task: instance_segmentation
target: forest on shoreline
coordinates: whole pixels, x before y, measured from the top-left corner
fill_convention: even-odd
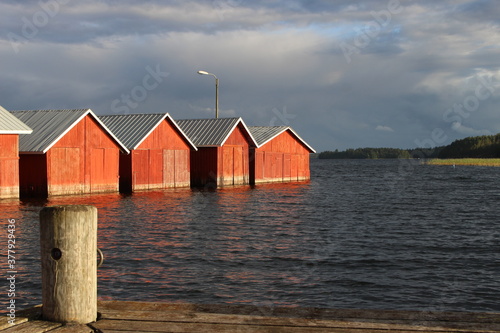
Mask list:
[[[441,159],[458,158],[500,158],[500,133],[493,135],[470,137],[454,141],[450,145],[431,148],[399,149],[395,148],[366,148],[348,149],[344,151],[327,151],[321,152],[317,157],[321,159],[396,159],[417,158],[432,159],[437,158]]]

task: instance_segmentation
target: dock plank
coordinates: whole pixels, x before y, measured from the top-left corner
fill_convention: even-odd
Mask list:
[[[14,323],[13,324],[9,323],[8,319],[2,317],[0,320],[0,330],[4,330],[8,328],[13,327],[17,325],[19,325],[28,321],[30,319],[21,317],[22,318],[16,318]]]
[[[14,322],[14,324],[10,324],[9,322],[10,318],[9,319],[6,315],[1,317],[0,318],[0,330],[4,330],[8,328],[11,328],[24,323],[30,320],[33,320],[41,317],[41,307],[40,305],[24,310],[17,311],[15,315],[16,315]]]
[[[270,332],[303,333],[329,332],[334,333],[456,333],[500,333],[500,313],[472,313],[450,312],[338,309],[305,308],[291,307],[263,307],[259,306],[222,304],[223,305],[147,302],[98,301],[99,318],[96,322],[85,325],[65,325],[41,321],[41,308],[37,307],[16,313],[16,325],[10,327],[0,326],[1,333],[17,332],[26,333],[89,333],[93,332],[112,333],[158,333],[211,332],[266,333]],[[0,325],[7,323],[5,319],[0,320]]]
[[[291,317],[320,319],[371,320],[410,320],[414,322],[433,322],[437,321],[448,322],[465,322],[500,323],[500,315],[496,313],[452,312],[424,311],[411,311],[356,309],[336,309],[314,308],[284,307],[271,307],[248,305],[218,304],[163,303],[159,302],[140,302],[118,301],[100,301],[98,304],[99,311],[114,310],[128,310],[159,311],[166,312],[170,311],[179,312],[201,312],[227,314],[254,315],[258,315],[278,317]]]
[[[54,329],[62,326],[62,324],[38,320],[32,320],[9,328],[2,331],[2,332],[7,333],[42,333],[50,331]]]
[[[135,311],[127,310],[123,311],[113,310],[109,310],[102,313],[102,319],[119,320],[138,320],[147,321],[209,323],[251,325],[283,326],[310,327],[347,328],[366,329],[383,329],[387,330],[402,329],[417,331],[421,331],[425,330],[430,332],[437,331],[470,332],[475,330],[480,332],[477,323],[449,323],[435,322],[417,323],[409,321],[398,320],[384,321],[356,321],[316,319],[309,319],[289,317],[270,317],[250,315],[233,315],[210,313],[191,312],[187,313],[148,311]],[[500,330],[500,324],[495,329]],[[491,324],[488,329],[492,329]]]
[[[60,327],[50,331],[49,333],[94,333],[95,331],[94,329],[86,325],[64,325]]]
[[[131,319],[135,316],[150,321],[161,320],[170,314],[170,320],[196,321],[196,317],[204,313],[210,314],[212,320],[224,320],[228,323],[245,320],[253,321],[261,318],[278,323],[281,318],[296,318],[304,325],[303,319],[315,319],[306,326],[313,326],[321,320],[347,322],[351,325],[362,327],[364,325],[375,329],[387,327],[393,328],[398,324],[400,328],[425,329],[432,331],[447,330],[451,332],[469,331],[474,332],[500,332],[500,315],[493,313],[436,312],[432,311],[421,312],[417,311],[371,310],[345,309],[302,308],[294,307],[261,307],[250,305],[227,305],[159,303],[129,302],[118,302],[108,301],[100,303],[100,310],[104,318],[114,319]],[[220,316],[224,314],[228,315],[249,316],[255,316],[250,319],[239,317],[234,318],[233,321],[227,322],[230,317]],[[184,320],[181,314],[188,315]],[[158,314],[160,319],[155,319]]]
[[[147,332],[169,332],[174,333],[195,332],[214,333],[235,332],[244,333],[248,332],[257,333],[265,332],[288,333],[308,333],[331,332],[345,333],[360,332],[359,329],[327,327],[315,327],[293,326],[284,325],[276,326],[272,325],[248,324],[234,324],[214,323],[192,322],[169,322],[147,321],[136,321],[122,320],[118,321],[105,319],[96,323],[95,327],[107,333],[109,330],[117,332],[135,332],[147,329]],[[369,332],[376,333],[387,333],[387,329],[370,329]],[[406,331],[404,330],[391,330],[391,332],[396,332],[415,333],[415,330]]]

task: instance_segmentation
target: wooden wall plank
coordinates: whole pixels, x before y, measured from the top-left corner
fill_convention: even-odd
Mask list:
[[[104,168],[104,148],[91,148],[90,155],[91,167],[89,172],[90,176],[90,184],[91,192],[98,192],[101,185],[105,185]]]
[[[176,179],[176,175],[175,173],[176,169],[176,165],[175,150],[166,149],[164,150],[163,151],[163,160],[164,178],[163,182],[166,188],[167,187],[172,187],[172,184],[175,184]]]
[[[0,134],[0,199],[7,198],[18,198],[20,194],[19,165],[18,142],[18,134]]]
[[[291,181],[297,181],[298,179],[298,172],[299,167],[298,165],[299,155],[293,154],[291,154]]]
[[[149,150],[138,149],[140,150],[135,150],[131,152],[132,156],[132,191],[144,190],[148,189],[149,177],[148,169],[149,159]]]
[[[163,174],[165,169],[164,164],[163,149],[149,149],[149,162],[147,168],[144,172],[149,172],[148,189],[155,189],[164,188],[164,181],[163,183],[164,178]]]
[[[221,185],[233,185],[234,183],[234,147],[229,145],[225,145],[222,149],[223,154],[222,167],[223,167],[222,172],[223,184]]]
[[[14,159],[0,159],[0,198],[18,198],[20,194],[19,168],[19,160],[17,157]]]
[[[245,162],[244,146],[236,146],[234,147],[233,148],[233,184],[236,185],[245,184],[245,173],[244,160]]]
[[[190,150],[175,150],[174,154],[175,156],[175,187],[190,187]]]
[[[0,134],[0,159],[6,158],[9,159],[14,158],[18,158],[18,135],[16,134]]]
[[[292,180],[291,177],[291,155],[293,154],[288,153],[284,153],[283,156],[283,181],[285,182],[289,182]]]

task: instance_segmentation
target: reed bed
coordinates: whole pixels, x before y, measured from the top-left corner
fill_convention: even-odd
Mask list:
[[[500,159],[496,158],[465,158],[463,159],[432,159],[425,162],[425,164],[434,165],[459,165],[480,166],[487,166],[500,167]]]

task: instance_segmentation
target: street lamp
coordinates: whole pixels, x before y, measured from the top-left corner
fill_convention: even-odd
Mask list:
[[[214,74],[199,70],[201,71],[196,72],[201,75],[210,75],[214,77],[215,79],[216,89],[216,93],[215,110],[215,118],[218,118],[218,95],[219,79]]]

